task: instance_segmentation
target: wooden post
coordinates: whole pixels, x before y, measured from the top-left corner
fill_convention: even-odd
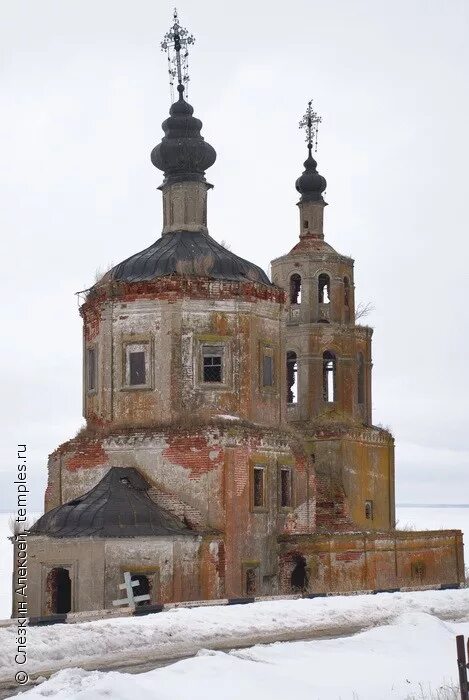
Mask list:
[[[460,695],[462,700],[469,700],[469,691],[467,674],[466,655],[465,644],[463,635],[459,635],[456,637],[457,653],[457,659],[459,675]],[[468,654],[469,652],[469,639],[468,641]]]

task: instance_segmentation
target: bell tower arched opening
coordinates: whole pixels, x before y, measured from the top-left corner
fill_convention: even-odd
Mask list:
[[[323,398],[326,403],[331,403],[336,401],[336,358],[335,354],[329,351],[325,351],[323,354]]]
[[[320,304],[328,304],[330,301],[330,279],[329,275],[325,273],[320,273],[318,280],[318,300]]]
[[[298,403],[298,362],[296,353],[288,350],[286,363],[287,365],[287,403],[291,405]]]
[[[297,273],[293,273],[290,278],[290,304],[301,304],[301,291],[302,283],[301,276]]]

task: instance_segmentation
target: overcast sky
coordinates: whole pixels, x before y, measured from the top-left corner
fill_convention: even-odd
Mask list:
[[[228,241],[233,251],[267,268],[270,260],[289,251],[299,236],[295,184],[307,152],[297,125],[310,98],[323,118],[317,156],[320,172],[327,178],[326,241],[355,259],[356,300],[374,304],[367,322],[374,327],[373,422],[389,427],[396,437],[397,501],[402,502],[469,503],[468,394],[468,161],[469,3],[465,0],[327,0],[236,2],[188,0],[178,6],[181,22],[197,36],[190,58],[190,101],[204,124],[203,134],[219,154],[207,177],[216,187],[209,195],[209,230],[214,239]],[[0,33],[1,79],[0,88],[2,287],[1,389],[0,508],[14,510],[13,490],[16,443],[28,443],[31,509],[42,507],[48,454],[81,426],[81,324],[74,292],[91,286],[97,272],[151,244],[161,232],[160,173],[150,163],[150,151],[163,135],[160,127],[170,103],[166,61],[158,46],[170,24],[173,4],[160,0],[2,0]]]

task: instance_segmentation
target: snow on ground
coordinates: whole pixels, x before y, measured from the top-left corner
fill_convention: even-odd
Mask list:
[[[456,624],[442,621],[424,612],[405,612],[394,619],[391,624],[374,628],[351,637],[301,642],[279,643],[226,653],[202,651],[195,657],[169,666],[138,675],[92,672],[75,669],[61,671],[49,680],[21,695],[26,699],[49,697],[56,699],[97,700],[105,696],[117,700],[133,700],[137,697],[145,697],[151,700],[220,700],[284,700],[288,698],[306,698],[312,700],[406,700],[411,697],[430,698],[430,692],[450,683],[456,683],[457,673],[454,636],[458,633],[469,634],[469,622]]]
[[[326,631],[329,635],[350,633],[351,628],[358,630],[392,623],[398,616],[413,613],[425,614],[448,620],[469,621],[469,589],[445,591],[431,591],[262,602],[240,606],[221,606],[206,608],[177,608],[143,617],[118,618],[73,624],[28,628],[28,665],[24,670],[31,672],[50,668],[59,669],[72,660],[78,667],[90,661],[113,660],[121,656],[175,653],[182,656],[184,648],[201,648],[217,642],[231,644],[240,639],[248,645],[256,643],[264,635],[273,633],[277,637],[282,634],[294,632],[296,638]],[[16,635],[16,626],[0,628],[0,678],[4,680],[11,667]]]

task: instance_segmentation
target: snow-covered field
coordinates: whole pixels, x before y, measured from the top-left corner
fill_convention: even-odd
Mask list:
[[[268,630],[297,629],[299,633],[327,627],[339,634],[344,625],[358,623],[366,630],[353,636],[331,639],[273,644],[226,652],[201,650],[195,657],[169,666],[138,675],[92,672],[74,669],[63,670],[37,688],[24,693],[25,698],[46,697],[96,700],[104,696],[124,700],[145,696],[153,700],[177,700],[189,697],[193,700],[251,700],[277,700],[294,697],[328,700],[404,700],[410,697],[428,698],[428,692],[456,682],[455,634],[469,634],[469,590],[435,591],[258,603],[246,606],[200,609],[178,609],[142,618],[131,618],[53,627],[29,629],[29,672],[55,660],[58,665],[72,662],[78,667],[94,655],[115,659],[124,649],[129,654],[175,647],[182,641],[198,641],[201,647],[215,639]],[[2,629],[0,633],[0,676],[10,675],[14,630]]]

